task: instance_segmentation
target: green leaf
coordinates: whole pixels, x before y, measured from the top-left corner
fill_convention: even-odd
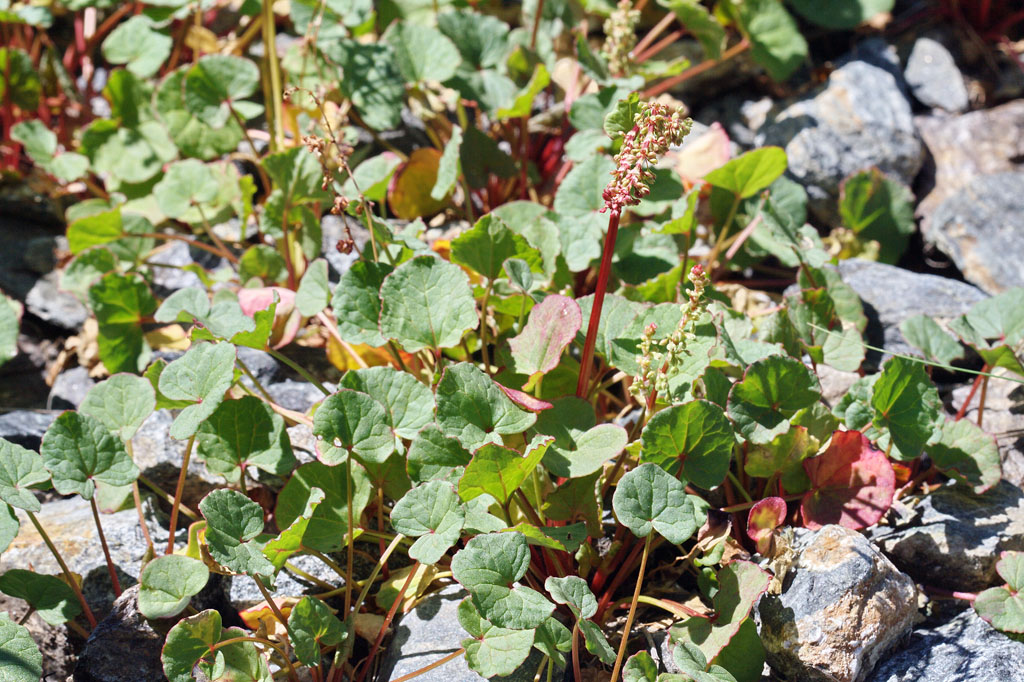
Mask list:
[[[32,486],[46,482],[50,479],[50,474],[47,470],[43,459],[39,454],[4,439],[0,438],[0,499],[11,506],[37,513],[41,508],[39,501],[29,489]]]
[[[858,235],[861,239],[877,241],[880,245],[879,261],[895,264],[908,244],[909,237],[915,230],[913,202],[914,198],[909,188],[897,181],[886,177],[876,168],[849,177],[843,183],[840,189],[839,212],[844,225]]]
[[[439,201],[443,199],[453,191],[461,171],[460,152],[463,140],[462,129],[458,126],[453,126],[451,137],[445,145],[439,164],[436,181],[430,195],[432,199]]]
[[[908,343],[921,351],[926,360],[947,365],[964,357],[964,350],[960,343],[946,332],[931,318],[921,313],[908,318],[899,324],[900,332]]]
[[[742,380],[735,384],[730,392],[728,403],[728,412],[742,435],[751,442],[757,444],[767,443],[790,428],[789,420],[798,411],[811,405],[820,398],[815,376],[797,359],[780,356],[772,356],[751,364],[747,369]]]
[[[963,316],[952,321],[949,326],[962,340],[976,350],[990,368],[1001,367],[1011,370],[1020,376],[1024,376],[1024,365],[1016,354],[1024,335],[1024,287],[1013,287],[998,295],[978,302]]]
[[[417,483],[437,479],[456,481],[461,475],[464,467],[473,457],[456,439],[445,436],[438,426],[432,423],[423,428],[414,438],[407,454],[407,470],[412,480]]]
[[[392,47],[396,66],[407,83],[415,84],[427,81],[443,82],[455,74],[462,59],[454,43],[438,30],[428,25],[421,25],[408,22],[395,22],[385,34],[384,41]]]
[[[1001,460],[998,445],[994,437],[972,422],[965,419],[957,420],[946,419],[941,424],[936,435],[925,446],[925,451],[937,468],[957,478],[964,480],[974,488],[975,492],[982,493],[998,483],[1002,477]]]
[[[603,128],[606,116],[615,110],[621,103],[629,98],[630,91],[624,87],[616,86],[602,88],[598,91],[582,95],[573,101],[569,113],[569,121],[577,131],[586,132],[592,131],[597,133],[603,142],[607,142],[607,137],[604,133]],[[630,129],[632,126],[632,119],[630,119]]]
[[[460,10],[441,14],[437,18],[438,28],[453,42],[465,61],[474,68],[492,68],[502,63],[508,48],[507,44],[509,29],[508,25],[495,17],[480,13]]]
[[[653,529],[673,544],[679,544],[689,538],[703,522],[706,514],[704,503],[698,498],[685,493],[685,484],[654,464],[645,463],[625,474],[618,483],[613,498],[613,508],[617,519],[639,537],[647,537]]]
[[[769,586],[772,576],[753,563],[746,561],[732,561],[717,571],[718,589],[713,599],[714,618],[693,617],[671,628],[670,635],[677,644],[688,644],[696,646],[707,660],[713,660],[739,631],[741,626],[750,614],[752,607]]]
[[[79,411],[97,419],[126,442],[132,438],[139,428],[155,409],[156,405],[155,392],[150,382],[144,378],[131,374],[116,374],[91,388],[80,406]]]
[[[263,166],[273,181],[275,187],[282,192],[282,198],[287,205],[295,205],[302,202],[326,200],[329,196],[322,187],[323,179],[323,171],[316,157],[306,147],[299,145],[278,153],[269,155],[263,159]]]
[[[40,98],[42,94],[42,86],[39,75],[33,67],[32,60],[28,53],[20,49],[0,47],[0,101],[8,101],[28,112],[34,111],[38,107]]]
[[[424,564],[436,564],[447,550],[458,541],[465,521],[466,511],[452,485],[443,481],[431,481],[413,488],[395,504],[391,514],[392,527],[398,532],[418,539],[409,550],[409,557]]]
[[[112,272],[90,287],[88,294],[89,305],[96,317],[99,327],[98,341],[100,358],[107,370],[113,373],[122,371],[139,372],[148,361],[150,350],[144,338],[142,328],[143,320],[156,310],[156,302],[143,278],[135,273],[127,276]]]
[[[222,629],[220,614],[216,610],[208,609],[194,616],[183,618],[171,628],[166,637],[161,657],[164,672],[170,682],[193,682],[193,669],[198,662],[210,653],[212,646],[220,641]]]
[[[808,55],[808,47],[796,24],[779,0],[744,0],[741,4],[733,0],[727,0],[727,10],[737,22],[742,32],[748,37],[752,44],[752,55],[755,61],[765,68],[771,78],[777,81],[783,81],[789,77]]]
[[[329,465],[342,463],[350,453],[362,461],[383,463],[395,449],[394,435],[388,425],[388,417],[382,405],[367,394],[349,389],[341,389],[325,399],[314,416],[313,433],[317,438],[317,449],[320,460]]]
[[[580,628],[584,635],[587,650],[598,657],[601,661],[607,665],[612,665],[616,657],[616,653],[609,645],[603,632],[593,621],[581,620],[579,623]]]
[[[242,128],[232,117],[223,127],[216,128],[187,110],[184,100],[184,87],[185,77],[191,65],[187,64],[167,74],[158,87],[154,99],[154,107],[165,124],[169,135],[184,157],[192,157],[209,160],[234,151],[244,136]]]
[[[672,11],[681,25],[685,27],[702,45],[706,58],[716,60],[720,58],[725,39],[725,27],[697,0],[659,0],[658,4]]]
[[[614,140],[628,133],[635,125],[636,116],[640,111],[639,95],[632,91],[627,97],[618,100],[615,105],[605,116],[603,122],[603,129],[608,137]]]
[[[334,292],[331,305],[338,323],[338,331],[342,339],[350,343],[365,344],[375,347],[383,346],[387,341],[381,336],[378,324],[381,308],[380,290],[386,276],[392,272],[392,267],[386,264],[376,264],[366,261],[357,261],[345,272]]]
[[[172,554],[155,558],[146,565],[140,576],[140,586],[138,598],[139,611],[147,618],[168,618],[176,615],[185,609],[192,596],[196,595],[206,586],[209,576],[209,568],[201,561],[187,556]]]
[[[582,323],[582,316],[579,306],[573,299],[558,295],[550,295],[532,309],[526,324],[519,335],[509,340],[516,373],[523,374],[531,378],[551,371],[558,365],[562,352],[575,338]]]
[[[545,582],[545,588],[556,603],[568,605],[576,619],[588,619],[595,615],[598,606],[597,600],[586,581],[576,576],[568,576],[563,578],[553,577],[548,577]]]
[[[81,612],[81,607],[75,594],[71,587],[59,578],[22,569],[8,569],[0,579],[0,591],[9,596],[26,601],[48,624],[56,626],[71,620]]]
[[[675,476],[680,473],[695,484],[703,489],[712,489],[724,481],[730,463],[735,442],[732,425],[722,408],[706,400],[697,400],[688,403],[672,406],[654,415],[642,431],[641,462],[653,462]]]
[[[263,508],[238,491],[227,489],[219,489],[208,494],[199,504],[200,511],[207,522],[206,539],[211,557],[220,564],[235,572],[254,576],[272,576],[276,570],[262,553],[262,546],[253,540],[263,532],[264,524]]]
[[[495,498],[500,504],[505,505],[541,461],[548,446],[554,440],[550,437],[538,436],[530,445],[525,455],[499,445],[488,443],[476,450],[459,483],[459,494],[464,501],[468,501],[483,494],[488,494]]]
[[[826,8],[815,0],[787,0],[795,11],[809,21],[825,28],[843,30],[853,29],[879,14],[892,11],[894,4],[894,0],[834,0]]]
[[[351,389],[367,394],[382,405],[387,416],[387,423],[400,438],[413,439],[422,428],[433,421],[434,407],[434,397],[429,387],[417,380],[412,374],[398,371],[390,367],[381,366],[349,371],[343,377],[338,387]]]
[[[341,191],[342,195],[353,201],[358,200],[360,194],[371,201],[381,201],[386,198],[389,183],[397,168],[402,164],[402,159],[391,152],[385,152],[367,159],[358,165],[353,171],[351,176],[343,183]]]
[[[290,473],[296,463],[282,417],[276,413],[264,402],[253,396],[244,396],[240,399],[223,401],[208,419],[200,425],[197,433],[198,453],[210,471],[221,474],[235,482],[249,466],[280,476]]]
[[[29,631],[24,627],[13,622],[8,613],[1,613],[0,618],[0,678],[7,682],[39,682],[43,677],[42,656]]]
[[[978,595],[974,602],[974,608],[980,617],[1001,631],[1019,634],[1024,633],[1024,552],[1012,551],[1003,551],[996,565],[997,572],[1006,581],[1006,585],[985,590]]]
[[[298,468],[278,496],[275,511],[275,519],[279,529],[287,529],[306,512],[313,489],[320,488],[324,493],[324,499],[316,508],[302,537],[302,545],[323,552],[333,552],[344,546],[349,532],[347,499],[351,488],[352,517],[357,524],[370,498],[372,486],[363,467],[353,466],[351,485],[347,477],[345,466],[328,466],[320,462],[310,462]]]
[[[234,378],[235,348],[229,343],[195,343],[183,356],[170,363],[160,374],[158,386],[160,393],[169,399],[187,401],[191,403],[179,413],[169,430],[171,437],[181,440],[193,436],[202,422],[214,412],[222,401]]]
[[[536,431],[555,437],[555,441],[548,449],[543,459],[544,466],[553,474],[567,478],[577,478],[587,476],[599,470],[604,463],[617,456],[625,446],[629,437],[622,427],[612,424],[597,425],[592,406],[586,401],[573,397],[567,397],[553,401],[553,408],[544,411],[538,416]]]
[[[159,322],[195,322],[206,328],[212,336],[224,339],[231,339],[243,332],[254,332],[256,325],[253,318],[245,315],[236,296],[231,291],[222,290],[215,293],[212,305],[204,289],[197,287],[191,287],[177,290],[164,301],[154,315],[154,319]]]
[[[649,653],[645,651],[641,651],[628,658],[625,663],[623,670],[623,678],[624,682],[656,682],[658,675],[658,667],[654,660]]]
[[[766,444],[756,445],[749,449],[744,466],[744,471],[750,476],[764,478],[780,475],[783,486],[790,493],[802,492],[807,489],[809,483],[802,465],[803,461],[816,453],[820,444],[819,440],[809,434],[809,429],[795,425]]]
[[[495,116],[500,120],[505,120],[528,117],[532,111],[534,102],[540,92],[550,84],[550,74],[543,63],[538,63],[535,67],[528,83],[519,91],[510,107],[498,109]]]
[[[390,45],[379,43],[364,44],[351,39],[341,39],[323,46],[324,51],[331,60],[340,67],[344,75],[339,84],[342,95],[351,100],[365,124],[374,130],[381,131],[397,128],[401,122],[401,110],[405,95],[405,82],[396,64],[395,52]]]
[[[309,490],[309,495],[304,508],[299,515],[276,537],[267,542],[263,549],[263,553],[271,562],[276,570],[280,570],[291,556],[303,549],[303,539],[315,512],[326,496],[322,489],[314,487]]]
[[[221,128],[233,117],[232,110],[243,120],[254,117],[262,112],[262,106],[240,101],[254,93],[259,85],[259,71],[253,61],[230,55],[207,55],[202,57],[187,71],[184,81],[184,104],[189,112],[213,128]]]
[[[879,428],[887,430],[892,440],[893,447],[891,456],[901,460],[909,460],[918,456],[938,425],[941,413],[941,403],[936,389],[922,364],[902,357],[894,357],[886,362],[873,389],[871,405],[874,410],[873,425]]]
[[[19,305],[9,298],[0,293],[0,366],[17,355],[17,340],[21,309]]]
[[[88,170],[88,159],[77,153],[65,152],[57,155],[57,136],[40,120],[34,119],[20,122],[11,127],[11,139],[21,143],[24,147],[25,151],[36,165],[52,174],[65,183],[78,179]]]
[[[436,389],[437,412],[435,418],[444,435],[455,437],[467,449],[473,451],[487,443],[502,444],[502,435],[516,434],[524,431],[536,422],[536,414],[518,408],[489,376],[471,363],[460,363],[446,367]]]
[[[52,476],[54,488],[63,495],[78,494],[85,499],[92,499],[96,483],[100,482],[115,486],[129,485],[138,478],[139,471],[126,451],[123,444],[98,420],[85,414],[68,411],[62,414],[52,423],[43,437],[40,452]]]
[[[338,645],[347,638],[348,632],[344,623],[336,617],[330,608],[320,600],[306,595],[292,609],[288,617],[288,631],[297,659],[307,666],[319,665],[321,661],[321,646],[330,647]]]
[[[554,617],[549,617],[536,629],[534,645],[539,651],[553,660],[556,667],[565,667],[565,657],[562,652],[571,650],[571,631]]]
[[[704,179],[714,187],[718,187],[742,198],[748,198],[769,186],[773,182],[787,169],[787,159],[785,151],[778,147],[763,147],[743,154],[707,174]]]
[[[170,164],[162,179],[153,187],[153,195],[161,211],[169,218],[181,218],[193,207],[208,204],[217,198],[218,188],[210,167],[197,159],[188,159]]]
[[[170,54],[173,41],[169,36],[153,29],[153,22],[145,15],[137,15],[118,25],[104,40],[101,48],[104,59],[111,64],[123,64],[132,72],[141,78],[148,78],[154,76]]]
[[[328,277],[328,266],[327,261],[321,258],[315,260],[309,264],[296,293],[295,304],[300,313],[305,317],[312,317],[324,310],[330,302],[331,292]]]
[[[20,521],[13,507],[4,502],[0,502],[0,553],[6,550],[17,536],[20,530]]]
[[[481,616],[469,598],[459,604],[458,616],[461,625],[473,637],[463,640],[462,644],[466,651],[466,660],[469,667],[480,675],[487,678],[510,675],[515,672],[528,656],[534,643],[535,635],[532,630],[516,630],[497,627]]]
[[[560,184],[554,200],[554,211],[562,217],[567,218],[585,215],[598,210],[604,207],[603,190],[609,181],[610,174],[614,168],[614,163],[608,156],[596,155],[573,167]],[[605,224],[608,220],[602,215],[602,220]]]
[[[512,231],[503,221],[492,214],[487,214],[478,220],[472,229],[462,233],[451,242],[451,259],[453,263],[468,267],[490,280],[494,280],[502,275],[504,263],[508,258],[519,258],[525,260],[535,269],[540,270],[541,257],[539,252],[531,246],[524,237]]]
[[[412,353],[424,348],[449,348],[457,345],[466,331],[477,328],[478,320],[475,304],[467,275],[456,265],[431,256],[420,256],[405,262],[386,277],[380,288],[380,332],[383,337],[397,340],[406,351]]]

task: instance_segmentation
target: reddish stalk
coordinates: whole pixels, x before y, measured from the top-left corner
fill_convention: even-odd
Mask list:
[[[620,210],[613,209],[610,214],[608,227],[601,264],[584,347],[576,393],[577,398],[586,399],[592,365],[597,332],[611,268],[611,264],[620,220]]]
[[[981,385],[984,378],[984,373],[989,372],[989,365],[986,363],[982,368],[980,373],[976,376],[968,395],[956,414],[954,420],[958,421],[963,418],[975,394]]]
[[[982,427],[983,415],[985,407],[989,378],[986,374],[982,380],[979,401],[977,421],[977,426]]]
[[[748,39],[744,39],[724,52],[718,60],[706,60],[648,89],[641,94],[641,99],[645,100],[656,97],[688,79],[694,77],[735,56],[749,49],[751,45]]]
[[[637,55],[634,59],[634,64],[641,64],[656,55],[686,33],[685,31],[680,29],[671,33],[659,41],[649,49]]]
[[[116,571],[102,527],[99,512],[94,493],[90,500],[92,512],[97,531],[101,544],[108,570],[110,576],[115,597],[119,597],[122,592],[121,586]]]
[[[639,41],[633,49],[633,54],[638,55],[642,53],[660,34],[672,24],[675,19],[675,13],[669,12]],[[633,59],[636,60],[636,55]]]
[[[409,575],[388,612],[362,669],[356,679],[356,682],[363,682],[388,629],[407,590],[417,572],[420,565],[418,561],[412,565]]]
[[[82,593],[81,588],[54,544],[34,513],[30,511],[26,510],[26,514],[49,549],[60,567],[68,584],[74,592],[91,627],[94,628],[97,626],[97,621]]]
[[[183,461],[178,480],[170,516],[168,545],[164,555],[171,555],[174,551],[175,536],[179,509],[183,495],[184,485],[190,461],[191,454],[195,439],[194,435],[188,440],[183,457]]]

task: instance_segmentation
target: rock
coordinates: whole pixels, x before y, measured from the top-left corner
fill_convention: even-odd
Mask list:
[[[282,368],[279,362],[267,352],[243,346],[237,346],[237,358],[250,370],[261,385],[266,387],[277,379]],[[250,388],[255,389],[250,379],[243,375],[242,383]]]
[[[923,105],[956,113],[965,112],[969,106],[969,96],[963,77],[950,53],[942,43],[930,37],[922,36],[916,40],[907,61],[904,77],[915,99]]]
[[[90,635],[80,654],[74,671],[73,682],[137,682],[165,679],[161,659],[162,649],[166,632],[154,629],[153,625],[142,616],[138,609],[138,585],[125,590],[115,602],[108,616],[100,622]]]
[[[227,604],[236,611],[241,611],[265,601],[253,578],[246,576],[226,576],[224,580],[224,594]],[[276,599],[280,597],[301,597],[305,595],[324,592],[325,588],[294,574],[286,568],[278,572],[276,587],[270,594]],[[316,557],[305,554],[291,556],[289,562],[304,571],[336,587],[344,585],[344,581],[330,568]]]
[[[54,626],[47,623],[35,612],[23,624],[28,630],[39,649],[42,656],[43,680],[64,680],[73,672],[76,659],[74,648],[68,628],[64,625]],[[14,622],[19,622],[28,611],[28,604],[22,600],[0,595],[0,612],[6,612]]]
[[[226,260],[202,250],[193,248],[181,241],[171,241],[146,261],[152,266],[153,294],[164,299],[175,291],[183,288],[192,287],[205,288],[198,275],[182,267],[197,264],[206,269],[211,271],[231,266]],[[171,267],[159,267],[159,265],[165,265]]]
[[[992,379],[988,383],[985,406],[982,422],[985,431],[994,436],[1000,451],[1004,480],[1016,486],[1024,488],[1024,386],[1014,382]],[[952,394],[952,408],[957,409],[963,405],[970,391],[970,385],[956,388]],[[964,414],[964,419],[977,423],[978,406],[980,397],[977,393]],[[1005,370],[997,369],[995,374]]]
[[[322,252],[329,265],[329,279],[331,283],[336,284],[340,278],[359,257],[359,253],[367,245],[369,234],[363,225],[357,219],[347,215],[337,216],[332,214],[328,214],[323,217],[321,224],[322,232]],[[339,250],[338,245],[349,239],[349,231],[355,243],[355,248],[346,253]]]
[[[26,311],[34,315],[45,322],[68,331],[77,331],[83,325],[89,314],[84,305],[72,294],[59,290],[57,273],[51,272],[35,282],[24,298]]]
[[[83,593],[97,616],[101,618],[109,611],[114,600],[113,590],[89,502],[76,496],[44,503],[37,517],[72,572],[80,574],[83,580]],[[125,589],[136,583],[146,546],[136,510],[132,508],[111,514],[101,514],[102,526],[121,585]],[[56,575],[60,574],[60,567],[33,526],[19,509],[21,528],[18,536],[0,557],[1,569],[20,568]],[[159,546],[167,542],[167,531],[157,523],[149,522],[148,526],[154,542]],[[181,544],[187,539],[187,518],[178,533]]]
[[[966,609],[947,623],[915,631],[905,648],[888,656],[869,678],[867,682],[1024,682],[1024,643],[1016,641],[997,631],[977,616],[973,609]]]
[[[77,409],[84,399],[87,393],[95,384],[87,368],[79,366],[65,371],[58,375],[52,387],[48,400],[48,409],[61,410]]]
[[[381,665],[378,682],[387,682],[417,670],[461,648],[461,642],[469,636],[462,627],[457,618],[458,604],[469,595],[459,585],[451,585],[421,600],[413,610],[401,617],[397,624]],[[483,678],[469,668],[463,655],[418,677],[423,682],[480,682]],[[529,682],[533,680],[540,662],[537,650],[533,650],[527,660],[515,673],[507,677],[491,678],[508,682]]]
[[[1024,172],[1007,172],[976,177],[960,191],[945,199],[935,210],[931,217],[927,238],[952,259],[967,280],[993,295],[1012,287],[1024,286],[1024,261],[1020,256],[1024,251]]]
[[[1024,101],[1015,101],[990,109],[977,111],[958,116],[943,114],[916,117],[915,122],[922,138],[930,153],[931,161],[921,176],[932,175],[933,186],[919,204],[916,212],[921,218],[920,226],[925,238],[929,238],[932,213],[945,199],[962,191],[975,177],[1017,170],[1020,157],[1024,154]]]
[[[38,451],[40,447],[42,437],[58,415],[59,411],[42,412],[26,410],[17,410],[0,415],[0,437],[26,448]]]
[[[168,430],[173,420],[172,413],[168,410],[157,410],[145,421],[132,439],[133,458],[143,475],[151,479],[164,490],[173,493],[183,461],[186,442],[175,440],[169,436]],[[211,490],[224,484],[224,479],[220,476],[209,472],[200,458],[193,453],[189,465],[183,495],[183,502],[194,509],[200,500]]]
[[[1003,480],[986,494],[978,495],[963,486],[948,485],[917,499],[918,520],[892,528],[879,526],[870,531],[871,540],[900,568],[922,584],[949,590],[966,591],[979,591],[999,582],[994,566],[1002,550],[1024,550],[1024,491]]]
[[[873,166],[907,184],[911,184],[922,163],[923,148],[916,133],[910,106],[902,90],[898,72],[882,57],[872,57],[869,62],[858,57],[846,63],[831,74],[827,83],[811,94],[778,106],[767,118],[767,122],[756,132],[756,146],[777,145],[785,148],[789,163],[787,174],[808,189],[810,211],[828,227],[838,224],[837,202],[841,183],[847,176]]]
[[[908,634],[917,617],[916,589],[911,579],[900,572],[858,532],[831,524],[810,535],[785,579],[783,594],[763,596],[758,606],[761,636],[769,664],[775,672],[786,678],[803,681],[858,682],[864,679],[877,662]]]
[[[743,96],[738,94],[728,94],[711,102],[696,114],[694,119],[708,126],[718,123],[724,127],[732,143],[744,148],[753,147],[755,140],[755,131],[764,123],[766,115],[770,112],[773,102],[768,96],[753,99],[754,95]]]
[[[940,325],[966,313],[974,304],[987,297],[981,290],[967,284],[939,276],[916,273],[890,265],[857,259],[840,261],[839,271],[843,281],[852,287],[862,299],[868,322],[866,341],[871,345],[884,348],[890,353],[921,355],[906,342],[898,328],[902,321],[916,314],[924,314],[936,319]],[[885,356],[880,357],[876,351],[868,351],[868,363],[880,365]]]
[[[324,394],[313,385],[305,381],[298,381],[289,379],[266,386],[267,390],[276,403],[288,409],[304,413],[308,411],[312,405],[324,399]]]
[[[815,367],[820,384],[822,397],[827,404],[834,407],[860,377],[859,373],[838,370],[824,364],[820,364]]]

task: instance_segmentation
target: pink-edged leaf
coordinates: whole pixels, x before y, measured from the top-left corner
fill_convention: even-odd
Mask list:
[[[532,412],[538,412],[550,409],[554,407],[551,403],[541,400],[521,391],[507,387],[497,382],[498,386],[513,403],[522,408]]]
[[[555,368],[563,351],[574,339],[582,324],[582,314],[579,306],[573,299],[559,295],[550,295],[531,310],[528,320],[521,333],[509,341],[516,372],[532,378],[538,374],[544,374]]]
[[[1024,552],[1014,551],[1003,551],[996,565],[997,573],[1006,581],[1006,585],[987,589],[978,594],[974,602],[974,607],[979,616],[1001,631],[1019,634],[1024,633]]]
[[[276,293],[278,301],[274,314],[273,329],[267,345],[275,349],[281,348],[289,344],[295,337],[303,322],[302,314],[295,308],[295,292],[282,287],[242,288],[238,293],[238,300],[244,314],[250,317],[254,317],[256,312],[268,309],[274,302]]]
[[[771,547],[774,529],[782,524],[786,516],[787,508],[785,501],[779,497],[768,497],[757,502],[750,510],[747,523],[747,535],[757,544],[757,551],[763,555],[768,553]]]
[[[827,524],[837,524],[855,530],[863,529],[876,523],[890,507],[895,490],[895,475],[891,464],[882,452],[874,448],[860,431],[836,431],[827,450],[820,455],[803,461],[803,465],[811,481],[811,488],[801,500],[801,513],[805,527],[815,530]]]

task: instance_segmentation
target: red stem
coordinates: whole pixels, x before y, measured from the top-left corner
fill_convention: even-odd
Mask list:
[[[606,235],[603,254],[583,352],[576,394],[578,398],[586,399],[591,371],[597,332],[611,268],[611,263],[619,224],[620,214],[619,210],[612,210],[609,217],[608,231]]]
[[[963,418],[975,394],[979,388],[984,377],[983,375],[989,371],[989,367],[986,363],[982,368],[981,373],[977,375],[973,383],[970,391],[964,402],[959,409],[955,416],[955,421],[958,421]]]

